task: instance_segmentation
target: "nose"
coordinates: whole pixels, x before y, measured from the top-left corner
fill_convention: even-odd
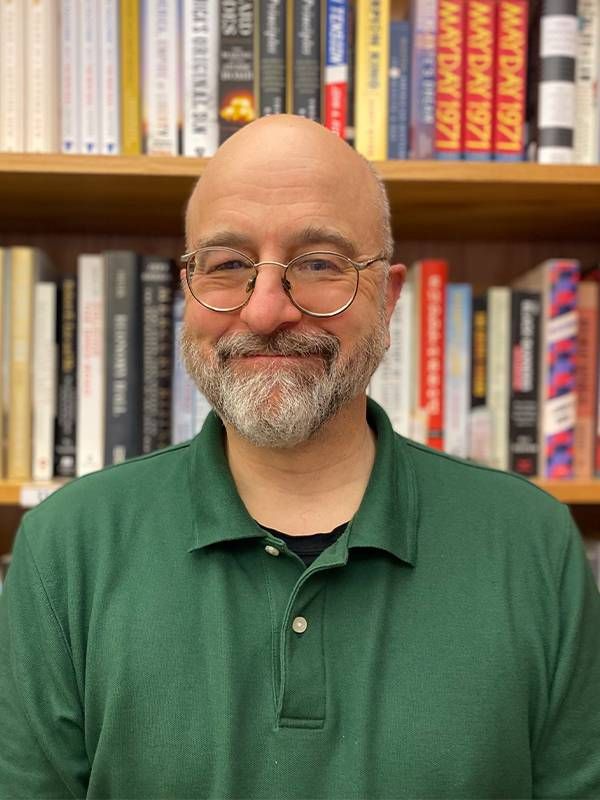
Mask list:
[[[240,311],[240,318],[253,333],[268,335],[283,326],[295,324],[302,319],[302,312],[293,305],[282,284],[284,269],[276,263],[267,262],[259,265],[252,294],[248,302]]]

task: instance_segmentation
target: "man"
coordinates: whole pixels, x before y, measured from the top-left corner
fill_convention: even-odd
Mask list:
[[[187,798],[588,798],[600,796],[600,601],[568,510],[527,481],[445,456],[395,436],[383,411],[365,398],[366,383],[388,344],[388,323],[405,275],[402,265],[390,265],[391,245],[385,196],[366,162],[332,134],[304,119],[282,116],[257,120],[226,142],[207,168],[188,204],[185,266],[186,310],[183,352],[188,368],[215,408],[196,440],[76,480],[26,515],[17,538],[0,616],[0,796],[6,797]]]

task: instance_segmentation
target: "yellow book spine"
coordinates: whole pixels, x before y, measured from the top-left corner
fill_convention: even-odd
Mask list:
[[[121,0],[121,24],[120,28],[121,62],[121,97],[122,151],[124,155],[139,155],[142,151],[142,139],[140,65],[140,23],[139,0]]]
[[[33,294],[35,250],[27,247],[14,247],[11,251],[11,303],[9,385],[7,475],[9,480],[29,480],[31,476],[32,421],[32,394],[31,367],[32,362]]]
[[[362,155],[371,160],[386,160],[388,149],[388,89],[390,10],[390,0],[357,0],[356,33],[356,75],[355,98],[355,147]]]

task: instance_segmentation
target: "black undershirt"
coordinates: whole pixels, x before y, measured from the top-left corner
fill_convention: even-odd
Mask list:
[[[280,539],[284,541],[288,548],[302,559],[307,567],[328,547],[334,543],[342,534],[346,528],[348,523],[344,523],[334,528],[331,532],[302,535],[289,535],[271,528],[260,526],[265,530],[271,533]]]

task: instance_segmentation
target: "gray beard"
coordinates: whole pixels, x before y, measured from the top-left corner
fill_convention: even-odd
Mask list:
[[[377,323],[372,331],[360,340],[344,361],[340,361],[340,344],[338,338],[326,332],[296,332],[281,330],[270,336],[239,332],[222,336],[208,355],[201,350],[192,331],[184,322],[180,339],[182,360],[188,373],[224,423],[231,425],[240,435],[256,446],[272,448],[291,448],[310,439],[345,406],[366,389],[370,379],[385,353],[386,324],[382,307]],[[243,361],[231,359],[258,354],[317,356],[309,361],[288,362],[255,369],[243,368]]]

